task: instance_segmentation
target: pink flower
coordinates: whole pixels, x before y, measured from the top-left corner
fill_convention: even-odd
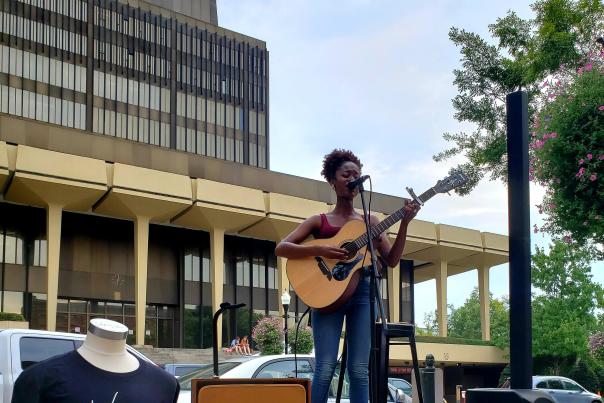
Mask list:
[[[604,154],[600,154],[602,155],[599,155],[598,159],[600,160],[604,160]]]
[[[589,152],[586,156],[587,160],[591,160],[593,157],[594,156],[590,153]]]
[[[556,132],[552,132],[551,134],[550,132],[550,138],[555,138],[557,137],[557,133]]]
[[[580,67],[577,72],[578,72],[579,75],[582,75],[583,71],[583,67]]]
[[[565,244],[570,244],[572,241],[571,237],[567,235],[563,237],[563,242],[567,243]]]
[[[585,65],[584,69],[586,72],[591,71],[593,66],[592,63],[589,63]]]
[[[602,105],[598,107],[598,110],[603,111],[604,111],[604,105]]]
[[[584,159],[580,159],[579,161],[579,165],[582,165],[584,163]]]
[[[596,180],[597,178],[597,174],[595,173],[590,176],[590,181],[592,181],[592,182]]]
[[[583,168],[582,166],[577,173],[576,176],[576,177],[580,177],[584,174],[585,170],[584,166]]]
[[[534,224],[533,228],[533,232],[536,233],[540,232],[539,231],[539,230],[536,224]]]

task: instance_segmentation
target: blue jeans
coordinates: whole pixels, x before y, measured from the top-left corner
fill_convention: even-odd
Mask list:
[[[370,314],[370,304],[369,300],[370,284],[368,277],[362,276],[355,292],[348,302],[333,313],[323,314],[316,310],[312,310],[312,320],[316,367],[312,382],[311,399],[312,403],[323,403],[327,401],[329,389],[333,374],[337,364],[339,342],[344,318],[346,317],[347,371],[350,382],[350,403],[367,403],[369,399],[368,370],[371,343]]]

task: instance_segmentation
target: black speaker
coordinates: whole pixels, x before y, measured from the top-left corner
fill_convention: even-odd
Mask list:
[[[505,389],[501,388],[499,389],[470,389],[466,391],[466,403],[552,403],[556,401],[544,391],[527,389],[519,390]]]

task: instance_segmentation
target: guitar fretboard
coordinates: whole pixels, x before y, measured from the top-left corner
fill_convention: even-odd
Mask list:
[[[405,216],[405,211],[403,207],[393,213],[378,224],[375,225],[370,228],[371,240],[375,239],[385,231]],[[364,246],[367,245],[368,241],[367,233],[365,233],[358,237],[352,242],[343,247],[350,253],[355,253]],[[424,203],[438,193],[432,188],[430,188],[419,196],[418,198]]]

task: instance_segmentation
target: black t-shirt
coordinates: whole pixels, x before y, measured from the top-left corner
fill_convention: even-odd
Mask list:
[[[179,391],[179,385],[175,377],[158,367],[139,359],[139,367],[134,371],[126,373],[114,373],[97,368],[84,359],[78,352],[74,351],[46,360],[28,368],[20,374],[15,383],[12,403],[133,403],[138,402],[161,403],[177,403]]]

